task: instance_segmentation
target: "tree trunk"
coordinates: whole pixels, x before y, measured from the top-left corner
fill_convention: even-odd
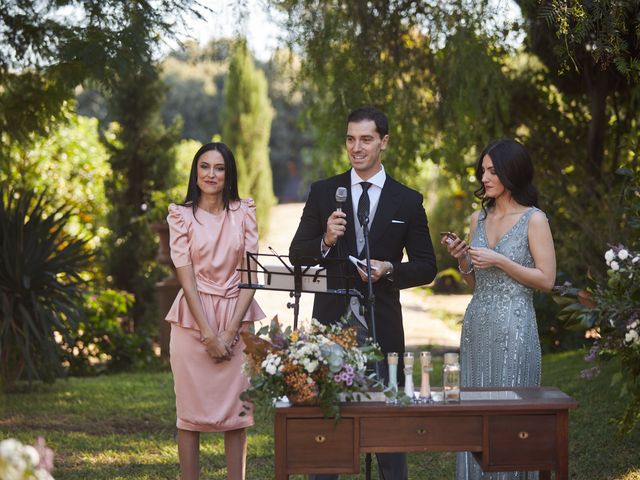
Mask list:
[[[593,182],[598,184],[601,180],[604,155],[604,144],[605,132],[607,124],[606,119],[606,102],[608,94],[608,75],[606,71],[602,71],[595,65],[591,75],[588,75],[587,83],[590,106],[591,119],[589,127],[587,151],[587,170]]]

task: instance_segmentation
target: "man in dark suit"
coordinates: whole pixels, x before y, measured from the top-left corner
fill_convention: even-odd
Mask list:
[[[377,339],[384,353],[397,351],[401,358],[404,351],[404,335],[399,294],[400,289],[427,284],[433,280],[437,272],[436,262],[421,194],[399,183],[385,173],[380,157],[389,142],[388,121],[384,113],[372,107],[363,107],[352,111],[347,120],[346,148],[352,168],[344,173],[312,184],[297,231],[290,246],[290,259],[295,264],[326,263],[329,288],[343,288],[343,283],[332,277],[350,272],[361,277],[356,286],[366,297],[368,277],[349,263],[345,266],[329,259],[346,258],[351,255],[361,259],[365,258],[363,229],[357,217],[368,220],[373,289],[375,300],[375,323]],[[350,311],[364,324],[370,319],[368,311],[363,319],[358,298],[316,293],[312,317],[325,324],[336,322]],[[404,480],[408,478],[405,454],[377,454],[380,478],[384,480]],[[336,209],[335,195],[338,187],[346,188],[348,196],[341,212]],[[321,475],[310,478],[330,479],[338,476]],[[408,260],[403,262],[404,249]]]

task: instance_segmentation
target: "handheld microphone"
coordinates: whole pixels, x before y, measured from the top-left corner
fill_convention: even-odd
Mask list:
[[[337,206],[337,211],[342,212],[342,208],[347,199],[347,189],[344,187],[338,187],[335,194],[335,199]]]

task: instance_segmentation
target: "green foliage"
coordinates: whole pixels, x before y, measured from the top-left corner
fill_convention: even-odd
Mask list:
[[[125,71],[139,69],[142,57],[150,58],[154,47],[163,35],[172,35],[186,14],[203,18],[196,8],[198,3],[192,0],[163,0],[159,2],[128,2],[93,0],[78,2],[67,0],[46,0],[37,2],[4,2],[0,10],[0,131],[6,133],[11,140],[25,141],[32,132],[46,134],[49,128],[64,118],[63,103],[73,97],[75,87],[87,79],[93,79],[102,84],[109,84]],[[153,37],[153,43],[140,40]]]
[[[256,68],[244,40],[238,40],[232,52],[228,75],[225,81],[223,109],[221,113],[222,125],[222,139],[233,151],[238,166],[238,186],[241,197],[252,196],[256,203],[259,232],[263,235],[268,226],[269,210],[275,203],[272,180],[272,173],[269,161],[269,141],[273,111],[267,92],[267,84],[265,74]]]
[[[181,49],[174,51],[162,61],[162,78],[168,88],[162,115],[165,123],[170,123],[178,116],[182,117],[184,124],[182,138],[195,139],[203,143],[210,141],[213,135],[221,133],[222,127],[219,113],[223,104],[223,91],[234,41],[230,39],[218,39],[201,47],[195,42],[186,42]],[[288,200],[305,192],[299,192],[299,177],[296,173],[301,164],[302,150],[310,146],[310,131],[303,131],[300,120],[302,105],[301,86],[296,84],[295,76],[300,67],[300,60],[290,51],[283,49],[276,52],[267,64],[257,62],[256,66],[265,72],[268,85],[268,95],[275,111],[269,141],[269,162],[272,169],[275,194]],[[89,109],[91,105],[88,96],[81,102],[84,109]]]
[[[623,415],[616,419],[620,432],[629,433],[640,421],[640,281],[640,240],[637,234],[640,229],[640,170],[630,171],[621,172],[631,180],[625,194],[629,226],[635,234],[627,240],[628,248],[621,244],[613,246],[604,254],[607,267],[607,276],[586,291],[568,286],[561,290],[562,296],[557,299],[564,307],[559,315],[568,327],[579,330],[589,329],[598,333],[597,337],[586,360],[591,361],[598,360],[609,361],[613,358],[619,358],[621,371],[611,378],[612,386],[617,385],[620,389],[621,396],[627,398],[627,405]],[[591,377],[599,372],[601,366],[597,365],[583,372],[586,377]]]
[[[328,1],[281,1],[275,3],[289,15],[286,25],[292,42],[303,48],[304,55],[300,72],[302,84],[309,84],[306,100],[306,118],[314,128],[315,140],[314,156],[311,163],[304,168],[312,175],[320,173],[331,174],[344,170],[349,164],[344,151],[346,117],[351,110],[365,104],[371,104],[384,110],[391,120],[391,140],[384,164],[391,174],[403,179],[415,173],[415,161],[426,156],[424,138],[434,138],[432,125],[423,118],[433,110],[435,85],[431,69],[435,60],[429,39],[415,28],[426,7],[421,3],[409,5],[404,2],[376,2],[375,6],[362,2],[339,2],[339,7]],[[405,172],[403,176],[396,175],[401,171]]]
[[[275,192],[281,202],[304,200],[306,192],[302,180],[301,168],[303,164],[303,157],[313,144],[312,131],[308,128],[304,128],[301,118],[303,111],[302,93],[303,87],[296,83],[296,77],[300,67],[300,59],[291,51],[282,48],[275,53],[265,68],[269,89],[269,97],[273,104],[275,115],[272,125],[269,146],[270,162],[273,174]]]
[[[182,117],[184,124],[182,138],[199,140],[202,144],[210,141],[213,135],[221,132],[219,113],[222,107],[223,98],[222,93],[225,76],[228,70],[228,52],[230,48],[230,40],[211,41],[207,47],[200,47],[196,42],[189,42],[180,50],[172,52],[169,56],[162,61],[162,78],[167,87],[166,100],[162,108],[162,116],[166,125],[173,122],[177,116]],[[220,59],[220,49],[225,56]]]
[[[46,136],[30,135],[28,143],[11,142],[7,136],[3,136],[7,154],[5,168],[0,169],[0,190],[11,188],[22,190],[48,191],[48,196],[57,203],[73,207],[74,211],[65,226],[66,231],[89,239],[89,246],[97,247],[106,234],[106,217],[108,206],[105,196],[103,181],[111,172],[107,159],[106,150],[99,138],[97,120],[78,116],[72,113],[65,106],[66,123],[58,125]],[[51,212],[51,206],[47,204],[43,206],[47,212]]]
[[[507,83],[499,57],[505,53],[499,46],[498,36],[511,28],[484,28],[492,13],[485,2],[413,2],[405,1],[383,2],[334,2],[326,0],[285,0],[275,3],[288,14],[287,27],[291,42],[301,47],[305,54],[301,71],[301,83],[310,85],[306,103],[308,120],[316,130],[315,165],[308,166],[332,174],[348,166],[343,147],[346,116],[351,110],[364,104],[380,107],[390,118],[391,140],[384,162],[388,171],[397,178],[424,191],[423,185],[416,185],[415,178],[425,160],[433,160],[458,173],[465,167],[465,155],[472,147],[486,143],[487,139],[503,132],[509,121],[507,96],[503,90]]]
[[[74,376],[107,372],[111,373],[130,368],[138,368],[151,364],[156,358],[153,352],[152,339],[148,332],[134,331],[129,314],[134,298],[131,294],[110,289],[84,295],[84,316],[71,336],[71,343],[63,343],[64,355],[64,362],[69,374]]]
[[[161,273],[155,261],[156,240],[150,226],[152,219],[149,214],[153,193],[157,191],[166,191],[175,185],[176,178],[174,146],[178,140],[180,127],[179,121],[169,128],[164,127],[160,117],[164,88],[155,69],[148,65],[139,71],[121,78],[119,88],[115,89],[110,100],[110,111],[117,122],[105,137],[105,143],[110,155],[109,160],[113,174],[104,181],[107,196],[113,207],[108,216],[108,224],[111,232],[107,240],[105,269],[116,288],[133,293],[136,298],[132,312],[136,327],[157,323],[154,286]]]
[[[185,196],[188,186],[189,176],[194,154],[201,146],[200,142],[193,140],[181,140],[173,149],[173,154],[175,157],[175,176],[172,182],[173,186],[166,189],[153,191],[151,194],[151,199],[150,203],[151,207],[147,216],[149,220],[154,223],[165,223],[168,213],[168,206],[172,203],[180,203],[185,200]]]
[[[637,56],[640,51],[640,40],[638,33],[640,26],[640,7],[636,0],[626,0],[615,2],[600,0],[588,2],[578,2],[574,0],[556,0],[545,4],[540,10],[541,15],[555,30],[555,34],[563,41],[556,44],[554,50],[562,62],[562,71],[584,68],[584,61],[587,56],[604,70],[612,67],[629,79],[634,78],[635,83],[640,79],[640,61]]]
[[[82,314],[78,306],[81,300],[81,289],[83,282],[79,274],[86,266],[88,259],[85,241],[65,233],[64,227],[71,214],[71,209],[67,206],[53,207],[49,214],[44,207],[49,201],[45,194],[37,195],[31,192],[5,190],[0,201],[0,355],[1,360],[0,377],[4,388],[11,387],[14,382],[24,376],[30,381],[35,380],[52,381],[62,374],[60,363],[60,348],[54,336],[55,331],[68,341],[71,333],[70,326],[76,325]]]

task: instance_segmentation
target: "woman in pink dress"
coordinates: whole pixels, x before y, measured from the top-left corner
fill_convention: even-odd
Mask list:
[[[217,142],[204,145],[197,151],[192,164],[187,194],[184,204],[170,206],[167,219],[170,229],[171,255],[182,289],[178,294],[166,318],[171,324],[170,355],[176,399],[179,461],[183,480],[199,479],[199,432],[224,432],[227,479],[245,479],[246,451],[246,428],[254,424],[251,412],[245,409],[239,397],[249,384],[242,370],[244,344],[239,334],[251,322],[264,318],[264,314],[253,298],[254,289],[239,289],[241,274],[236,270],[245,266],[247,252],[258,252],[258,235],[254,204],[251,199],[241,200],[238,193],[236,164],[233,154],[225,144]]]

